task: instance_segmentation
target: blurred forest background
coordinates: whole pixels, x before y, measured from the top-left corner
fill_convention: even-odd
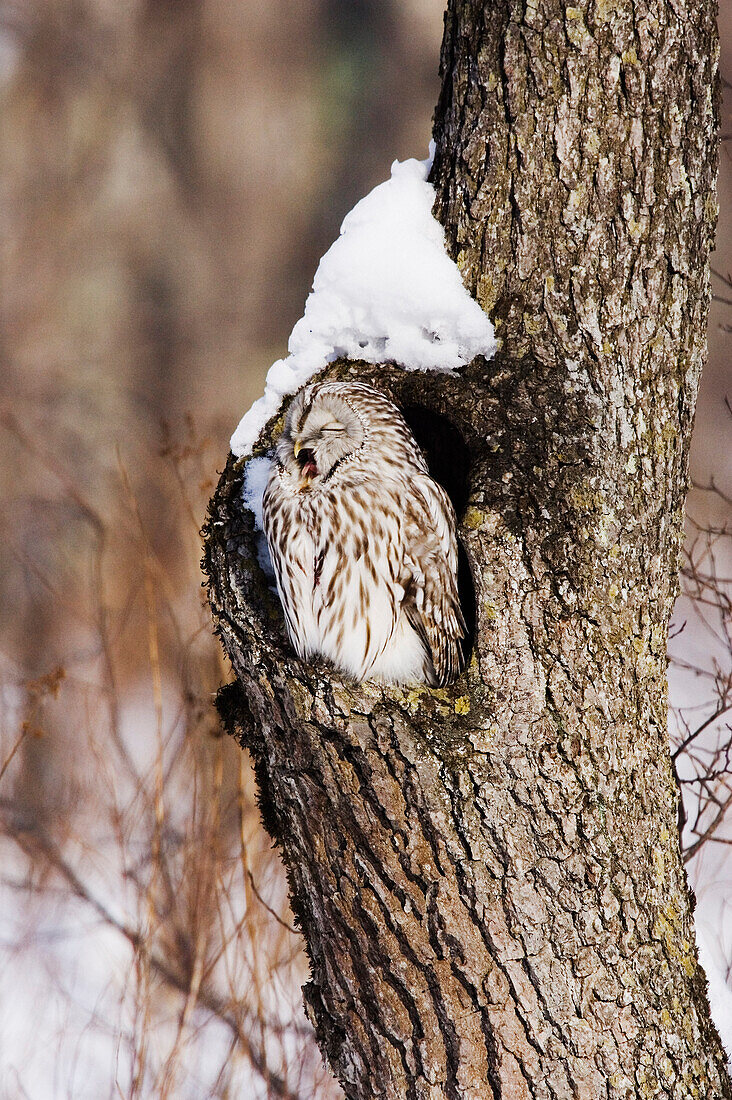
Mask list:
[[[0,5],[0,220],[2,231],[0,451],[0,1095],[1,1099],[273,1097],[325,1100],[342,1095],[323,1068],[299,999],[308,968],[289,912],[280,861],[260,825],[248,758],[219,730],[212,698],[228,673],[211,630],[199,573],[199,528],[237,420],[262,389],[266,367],[283,353],[319,260],[354,201],[388,175],[392,158],[425,157],[437,93],[443,0],[5,0]],[[724,991],[732,956],[732,791],[728,755],[732,685],[729,526],[732,512],[732,414],[725,402],[732,334],[732,109],[723,113],[720,190],[721,213],[710,337],[711,360],[700,399],[694,444],[689,550],[673,641],[673,746],[686,797],[688,866],[701,898],[696,921],[712,980],[717,1022],[732,1045],[732,993]],[[732,80],[732,11],[722,10],[722,73]]]

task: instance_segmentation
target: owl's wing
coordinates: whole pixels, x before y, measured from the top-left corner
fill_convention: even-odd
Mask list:
[[[462,640],[467,632],[460,604],[457,581],[457,546],[455,513],[451,502],[445,491],[428,476],[417,475],[411,479],[405,506],[405,576],[403,582],[405,593],[404,608],[413,626],[423,638],[431,654],[436,684],[444,686],[461,671],[463,663]]]

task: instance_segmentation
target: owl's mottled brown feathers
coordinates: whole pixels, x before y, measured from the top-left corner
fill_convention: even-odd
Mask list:
[[[290,639],[301,658],[320,656],[356,680],[373,679],[402,683],[421,681],[444,686],[460,672],[465,626],[457,591],[457,550],[455,513],[447,494],[430,476],[423,456],[398,408],[374,388],[358,383],[331,382],[304,388],[291,403],[265,492],[263,507],[264,525]]]

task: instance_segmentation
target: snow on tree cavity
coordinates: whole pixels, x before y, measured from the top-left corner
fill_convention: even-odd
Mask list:
[[[376,364],[389,361],[409,370],[453,370],[470,362],[477,355],[492,357],[497,347],[492,323],[463,285],[460,272],[445,250],[444,230],[431,213],[436,194],[427,179],[432,161],[433,145],[428,160],[394,161],[390,179],[374,188],[344,218],[339,237],[321,259],[302,318],[294,326],[288,343],[289,355],[275,362],[268,372],[264,394],[246,413],[231,438],[231,450],[237,458],[250,454],[263,427],[279,410],[283,397],[295,392],[328,363],[342,357]],[[260,511],[264,468],[246,481],[245,502],[256,514]]]

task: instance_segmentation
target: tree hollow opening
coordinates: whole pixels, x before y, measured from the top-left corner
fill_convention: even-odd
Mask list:
[[[471,460],[469,447],[458,428],[445,416],[418,405],[401,406],[402,414],[425,456],[431,476],[446,490],[460,522],[467,505],[469,494]],[[460,601],[467,629],[465,652],[468,657],[473,648],[475,637],[476,609],[475,591],[471,571],[466,553],[461,541],[458,536],[458,586]]]

